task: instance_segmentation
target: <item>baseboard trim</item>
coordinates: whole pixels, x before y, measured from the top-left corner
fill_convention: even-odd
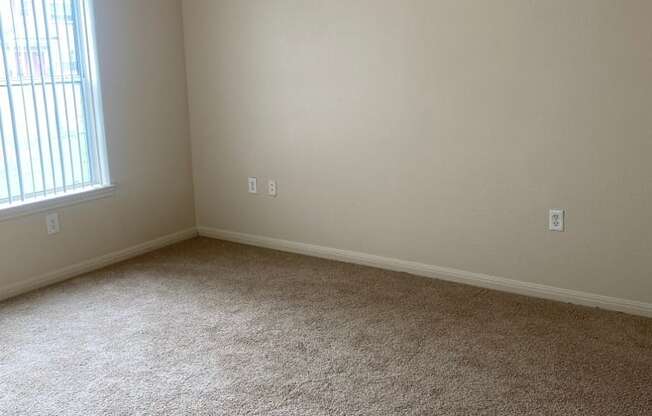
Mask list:
[[[88,272],[141,255],[154,250],[197,236],[197,229],[193,227],[188,229],[154,239],[131,247],[94,258],[44,274],[28,280],[4,287],[0,288],[0,300],[7,299],[30,291],[38,288],[46,286],[75,277]]]
[[[224,230],[209,227],[199,226],[197,230],[200,236],[240,243],[345,262],[375,267],[480,287],[540,298],[632,314],[641,316],[652,317],[652,304],[590,293],[525,282],[501,277],[438,266],[357,252],[267,237]]]

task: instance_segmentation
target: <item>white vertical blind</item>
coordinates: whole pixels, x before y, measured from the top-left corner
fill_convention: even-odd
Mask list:
[[[104,185],[109,182],[104,141],[91,6],[90,0],[0,0],[0,157],[0,208]]]

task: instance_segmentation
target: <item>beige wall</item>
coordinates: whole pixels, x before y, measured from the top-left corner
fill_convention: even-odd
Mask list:
[[[640,301],[652,302],[652,23],[652,1],[562,0],[533,1],[513,0],[392,0],[257,0],[183,0],[189,89],[196,207],[199,225],[358,251]],[[275,199],[246,193],[246,176],[278,179],[280,195]],[[567,208],[567,233],[547,232],[548,208]]]
[[[183,47],[181,8],[179,0],[97,0],[95,6],[100,67],[102,78],[104,113],[112,179],[118,186],[116,196],[59,210],[62,230],[59,235],[46,236],[44,213],[0,223],[0,297],[3,289],[51,271],[194,226],[194,217]]]

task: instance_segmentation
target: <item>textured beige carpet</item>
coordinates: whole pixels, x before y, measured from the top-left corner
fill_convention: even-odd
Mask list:
[[[652,320],[501,293],[370,268],[205,239],[194,239],[51,287],[0,303],[0,415],[495,415],[652,415]]]

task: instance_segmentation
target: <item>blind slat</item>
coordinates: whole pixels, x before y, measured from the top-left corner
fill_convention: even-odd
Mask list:
[[[5,77],[7,84],[7,90],[9,105],[11,128],[12,126],[12,133],[14,144],[14,152],[18,173],[18,177],[20,196],[20,200],[24,202],[24,195],[23,176],[21,160],[20,147],[18,141],[18,137],[16,129],[16,118],[13,97],[13,88],[9,72],[8,62],[6,54],[6,46],[4,36],[4,26],[0,17],[0,47],[2,50],[2,56],[4,67]]]
[[[70,166],[71,180],[70,185],[74,190],[76,181],[75,166],[72,149],[71,138],[71,131],[69,119],[68,104],[66,91],[65,72],[63,66],[63,62],[61,40],[61,36],[59,32],[59,24],[55,23],[54,25],[55,31],[54,35],[56,39],[59,65],[59,75],[62,82],[60,85],[64,106],[63,110],[66,130],[67,134],[65,136],[67,144]],[[57,5],[58,1],[55,1],[52,6],[55,16],[57,16]],[[54,100],[58,100],[56,96]]]
[[[8,146],[5,142],[4,125],[1,114],[0,115],[0,143],[2,151],[3,157],[3,162],[5,179],[7,190],[7,197],[10,202],[13,196],[12,195],[9,167],[7,151]]]
[[[80,170],[81,174],[81,179],[82,187],[86,182],[84,179],[83,154],[82,149],[80,132],[81,130],[80,115],[78,109],[77,98],[78,100],[77,89],[74,83],[71,83],[73,98],[73,103],[75,119],[75,126]],[[68,28],[66,26],[65,33],[66,43],[68,50],[73,50],[70,37],[68,32]],[[66,6],[67,0],[63,0],[63,10],[64,16],[68,16],[68,9]],[[79,60],[76,56],[75,61],[75,69],[79,75],[79,67]],[[72,15],[72,10],[70,10]]]
[[[64,159],[62,138],[61,135],[60,114],[56,91],[54,71],[54,62],[52,56],[52,46],[46,8],[45,4],[45,0],[41,0],[43,15],[45,34],[47,45],[46,49],[48,57],[48,61],[50,73],[52,96],[55,114],[56,134],[58,146],[59,160],[60,168],[62,176],[62,181],[63,191],[67,192],[66,173]]]
[[[84,54],[84,47],[82,47],[83,39],[81,32],[81,24],[75,26],[73,31],[74,43],[76,50],[79,51],[78,58],[76,62],[78,72],[82,78],[86,78],[86,67],[87,69],[86,59],[81,59]],[[86,153],[88,164],[90,180],[91,181],[98,177],[93,159],[95,143],[91,141],[86,140]],[[82,85],[80,89],[81,102],[87,111],[84,112],[84,130],[87,136],[92,129],[89,122],[89,113],[86,104],[89,102],[88,95],[86,88]],[[79,3],[76,1],[72,3],[71,11],[75,20],[79,22],[85,22],[85,20],[80,13]]]
[[[36,89],[34,81],[32,54],[28,52],[27,56],[28,60],[29,76],[32,95],[33,111],[37,136],[37,140],[39,156],[39,162],[41,177],[41,186],[43,195],[46,195],[46,188],[47,190],[46,182],[45,165],[43,153],[42,137],[39,118],[38,116],[39,112],[37,101]],[[31,48],[27,26],[26,8],[25,7],[24,0],[21,0],[20,4],[23,26],[23,30],[25,34],[27,49],[31,51]]]
[[[39,66],[41,81],[41,89],[44,111],[45,122],[47,130],[47,136],[48,150],[50,162],[50,169],[52,177],[52,189],[54,194],[57,194],[58,189],[56,177],[56,168],[52,137],[52,128],[49,115],[50,113],[46,92],[45,69],[43,64],[43,60],[41,40],[41,36],[37,19],[37,10],[35,0],[31,0],[31,13],[33,17],[33,23],[39,60]],[[22,7],[25,9],[25,0],[21,0]],[[37,120],[41,119],[37,111]],[[29,35],[25,36],[29,39]]]
[[[26,139],[29,159],[30,174],[31,178],[32,192],[36,192],[36,185],[34,173],[33,158],[31,143],[31,133],[30,124],[28,118],[28,112],[23,84],[22,71],[18,71],[18,81],[20,85],[20,91],[23,110],[23,115],[25,126]],[[10,12],[12,29],[15,34],[16,32],[15,15],[13,5],[10,1]],[[18,37],[14,35],[14,43],[17,52],[19,50]]]

